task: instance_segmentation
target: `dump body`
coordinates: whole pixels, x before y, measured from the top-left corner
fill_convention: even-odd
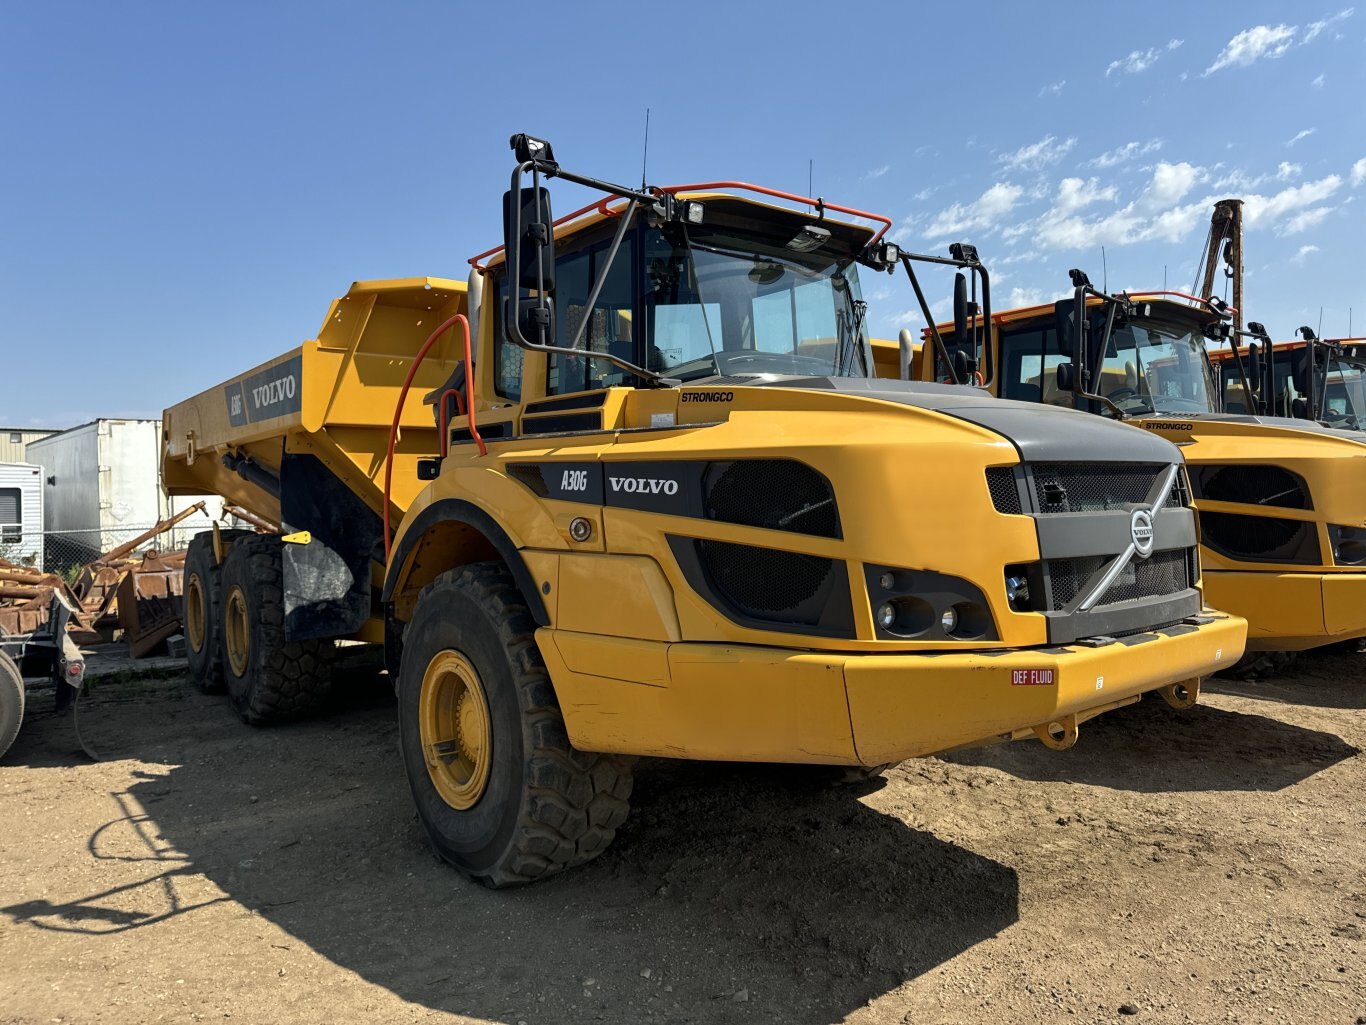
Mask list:
[[[287,629],[291,636],[383,638],[379,611],[371,599],[371,583],[383,565],[381,522],[389,434],[400,391],[421,344],[441,321],[464,309],[466,284],[436,277],[357,283],[332,305],[315,339],[165,410],[163,428],[163,480],[170,494],[215,494],[287,533],[309,531],[313,542],[289,549],[285,586],[292,599]],[[450,331],[437,343],[418,370],[401,417],[394,462],[391,514],[397,521],[419,489],[416,460],[434,455],[438,437],[431,407],[423,405],[423,394],[443,384],[464,355],[463,338]]]

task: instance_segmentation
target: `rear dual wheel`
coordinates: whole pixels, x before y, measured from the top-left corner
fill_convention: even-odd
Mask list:
[[[222,568],[215,559],[213,532],[201,532],[192,539],[187,549],[182,586],[187,660],[195,687],[205,693],[221,693],[224,689],[222,662],[221,629],[222,616],[220,594]],[[222,544],[230,544],[241,538],[251,536],[251,532],[243,530],[223,530],[218,533]]]
[[[318,709],[330,694],[335,645],[328,639],[286,641],[281,538],[273,536],[250,534],[236,541],[221,567],[220,598],[221,618],[214,620],[220,627],[223,678],[230,698],[244,722],[257,726],[300,717]]]
[[[586,862],[604,850],[627,815],[632,779],[629,761],[618,756],[580,752],[571,747],[555,694],[534,639],[535,624],[508,570],[500,563],[479,563],[443,574],[424,590],[405,633],[398,691],[401,751],[408,780],[422,822],[438,855],[472,877],[494,887],[522,884]]]

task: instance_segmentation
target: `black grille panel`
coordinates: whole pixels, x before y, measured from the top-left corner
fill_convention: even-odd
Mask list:
[[[1121,509],[1125,506],[1144,503],[1154,484],[1169,468],[1167,464],[1041,463],[1030,464],[1034,490],[1039,511],[1046,514]],[[1173,487],[1167,499],[1166,507],[1179,507],[1186,502],[1178,473],[1178,484]]]
[[[993,504],[997,511],[1006,514],[1022,514],[1021,502],[1014,471],[1011,467],[993,467],[986,470],[986,479]]]
[[[1146,560],[1135,557],[1096,604],[1101,607],[1127,601],[1167,596],[1195,586],[1197,561],[1193,550],[1177,549],[1155,553]],[[1045,563],[1045,569],[1052,586],[1052,610],[1061,611],[1080,596],[1089,578],[1109,563],[1110,557],[1087,557],[1083,558],[1051,560]]]
[[[1315,524],[1311,522],[1217,512],[1200,512],[1201,542],[1227,558],[1242,561],[1306,564],[1319,564],[1321,558]]]
[[[508,466],[507,471],[508,475],[530,489],[535,494],[543,498],[547,497],[549,493],[542,468],[533,464],[513,464]]]
[[[763,620],[778,618],[784,622],[802,625],[816,625],[821,619],[821,609],[812,601],[820,594],[833,569],[833,560],[797,553],[717,541],[699,540],[696,543],[700,562],[717,593],[744,615]]]
[[[842,533],[833,489],[825,476],[805,464],[792,460],[744,460],[710,464],[703,485],[705,515],[710,520],[840,540]]]
[[[1213,501],[1306,510],[1313,509],[1307,483],[1299,476],[1278,466],[1266,465],[1226,465],[1222,466],[1201,466],[1196,468],[1197,497]]]

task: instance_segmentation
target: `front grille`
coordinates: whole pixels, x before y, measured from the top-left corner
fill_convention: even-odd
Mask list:
[[[1232,465],[1216,466],[1207,465],[1195,467],[1195,483],[1198,497],[1206,500],[1304,510],[1313,509],[1307,484],[1301,477],[1281,467],[1270,465]]]
[[[1020,496],[1014,471],[1011,467],[994,467],[986,469],[986,479],[993,504],[997,511],[1006,514],[1018,514],[1022,512]]]
[[[1217,512],[1201,512],[1200,517],[1201,542],[1227,558],[1242,561],[1311,564],[1320,564],[1320,557],[1316,525],[1311,522]]]
[[[1169,469],[1168,464],[1042,463],[1036,463],[1029,466],[1039,512],[1046,514],[1122,509],[1130,505],[1144,504],[1156,481]],[[1179,507],[1185,504],[1184,489],[1178,473],[1178,484],[1173,486],[1166,503],[1166,507]]]
[[[716,592],[742,614],[757,619],[804,625],[814,625],[820,622],[822,607],[812,600],[819,595],[834,567],[833,560],[799,553],[710,540],[697,540],[696,544],[699,560]]]
[[[823,474],[801,462],[781,459],[757,460],[712,463],[708,467],[703,481],[705,517],[716,521],[840,540],[842,533],[833,488]]]
[[[1195,586],[1197,561],[1194,550],[1176,549],[1155,553],[1148,559],[1134,558],[1095,605],[1100,607],[1127,601],[1167,596]],[[1086,557],[1080,558],[1051,560],[1045,563],[1045,571],[1051,584],[1053,611],[1062,611],[1081,595],[1088,580],[1110,562],[1111,557]]]

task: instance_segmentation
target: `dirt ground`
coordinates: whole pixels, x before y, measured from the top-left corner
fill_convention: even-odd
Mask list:
[[[744,1023],[1223,1022],[1366,1023],[1366,760],[1366,656],[1333,653],[1303,659],[1285,676],[1255,684],[1213,680],[1197,710],[1179,714],[1152,700],[1085,725],[1077,748],[1059,755],[1031,742],[903,764],[878,785],[822,791],[769,767],[641,763],[631,817],[607,854],[583,869],[519,891],[488,892],[434,861],[419,830],[397,758],[392,698],[373,669],[353,666],[342,707],[322,720],[267,731],[244,728],[220,699],[198,696],[180,675],[102,683],[84,728],[117,759],[94,765],[79,753],[69,720],[38,711],[0,766],[0,1023],[255,1022]]]

